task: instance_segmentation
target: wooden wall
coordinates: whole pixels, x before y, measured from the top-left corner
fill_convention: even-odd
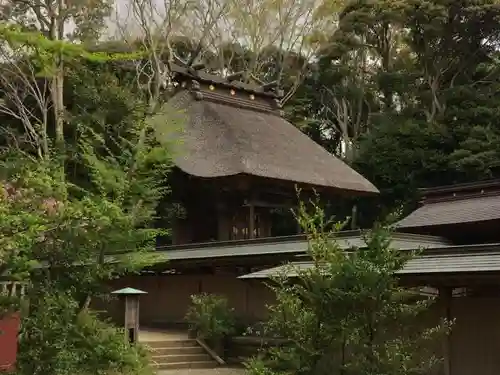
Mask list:
[[[162,276],[137,276],[119,280],[115,286],[116,288],[128,286],[147,291],[147,295],[141,297],[141,326],[183,322],[184,315],[190,303],[190,295],[201,292],[215,293],[225,296],[240,318],[250,321],[265,320],[267,311],[265,305],[274,302],[274,295],[263,282],[238,280],[235,276],[227,275],[166,275]],[[448,373],[441,371],[441,375],[500,375],[500,310],[500,294],[487,296],[453,297],[449,308],[451,318],[455,320],[450,339],[450,368]],[[415,324],[435,324],[441,316],[442,310],[437,304],[428,318]],[[121,313],[119,306],[115,302],[105,306],[112,316]],[[435,350],[440,351],[441,347]]]
[[[162,275],[158,276],[138,276],[126,278],[116,281],[112,288],[117,288],[128,286],[146,291],[147,295],[141,296],[140,305],[140,318],[141,324],[146,326],[177,323],[182,323],[186,312],[190,304],[190,296],[202,292],[218,294],[227,298],[230,306],[234,308],[238,317],[246,321],[259,321],[265,319],[267,313],[266,304],[274,302],[274,295],[264,283],[257,281],[242,281],[231,275]],[[121,314],[118,301],[116,300],[98,308],[108,310],[111,317],[116,317]]]

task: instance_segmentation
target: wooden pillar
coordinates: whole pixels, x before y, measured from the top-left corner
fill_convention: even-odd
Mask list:
[[[351,228],[352,230],[356,230],[357,228],[357,206],[355,203],[352,207],[351,212]]]
[[[245,282],[244,281],[245,289],[245,314],[247,318],[251,316],[250,311],[249,294],[249,283]]]
[[[221,204],[219,204],[217,208],[218,218],[217,217],[218,227],[218,241],[224,241],[229,240],[231,236],[230,233],[232,229],[231,226],[231,221],[229,217],[230,213],[226,207]]]
[[[249,227],[248,225],[249,231],[249,237],[250,239],[254,239],[256,237],[255,234],[255,207],[252,201],[249,204]]]
[[[439,295],[441,310],[441,316],[448,322],[452,321],[451,305],[452,301],[452,297],[453,287],[439,287]],[[442,339],[443,365],[443,375],[452,375],[452,369],[451,346],[451,335],[447,333]]]

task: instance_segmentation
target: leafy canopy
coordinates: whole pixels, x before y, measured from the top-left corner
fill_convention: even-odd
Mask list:
[[[154,227],[158,204],[168,192],[165,182],[170,166],[169,149],[156,143],[144,110],[145,104],[134,98],[133,89],[124,85],[110,70],[104,68],[106,55],[90,55],[82,47],[49,40],[44,36],[13,29],[1,34],[7,43],[23,42],[33,47],[24,59],[31,59],[40,70],[40,85],[52,77],[51,65],[55,56],[64,55],[68,79],[65,92],[69,110],[65,115],[64,152],[54,146],[50,129],[37,127],[49,140],[46,152],[40,155],[28,147],[17,147],[22,142],[5,144],[0,150],[0,275],[5,280],[22,280],[28,284],[26,298],[30,301],[23,314],[18,367],[20,374],[138,374],[147,371],[145,352],[125,344],[122,332],[90,311],[91,300],[107,296],[106,282],[126,271],[134,271],[151,262],[157,235],[165,231]],[[92,64],[100,64],[101,81],[87,79],[84,85],[76,83],[89,75]],[[13,296],[3,305],[7,309],[17,309],[19,296]]]

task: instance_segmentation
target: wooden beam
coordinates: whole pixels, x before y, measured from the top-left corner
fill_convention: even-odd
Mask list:
[[[278,85],[278,84],[277,80],[275,80],[270,82],[262,84],[262,87],[264,91],[268,91],[277,89]]]
[[[225,361],[213,350],[208,346],[204,340],[200,338],[196,338],[196,340],[199,346],[201,346],[210,356],[213,359],[220,365],[226,365]]]
[[[191,66],[192,69],[196,70],[200,70],[205,68],[205,63],[201,62],[197,62],[199,63],[196,63],[192,65]]]
[[[256,237],[255,232],[255,206],[251,203],[248,205],[249,209],[249,237],[250,239],[254,239]]]
[[[473,272],[469,273],[443,274],[402,275],[400,275],[401,284],[405,286],[419,286],[430,285],[446,287],[457,287],[480,286],[487,284],[498,285],[500,284],[500,272],[487,272],[483,273]]]
[[[240,71],[226,76],[226,80],[230,82],[237,80],[241,80],[243,77],[244,79],[245,71]]]
[[[243,206],[249,207],[251,206],[255,207],[268,208],[290,208],[290,209],[295,207],[298,205],[291,203],[271,203],[263,201],[257,200],[250,200],[244,202]]]

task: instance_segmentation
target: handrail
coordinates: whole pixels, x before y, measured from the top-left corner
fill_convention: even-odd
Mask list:
[[[216,361],[219,365],[225,365],[226,363],[223,359],[214,352],[202,339],[198,338],[196,338],[196,342]]]

